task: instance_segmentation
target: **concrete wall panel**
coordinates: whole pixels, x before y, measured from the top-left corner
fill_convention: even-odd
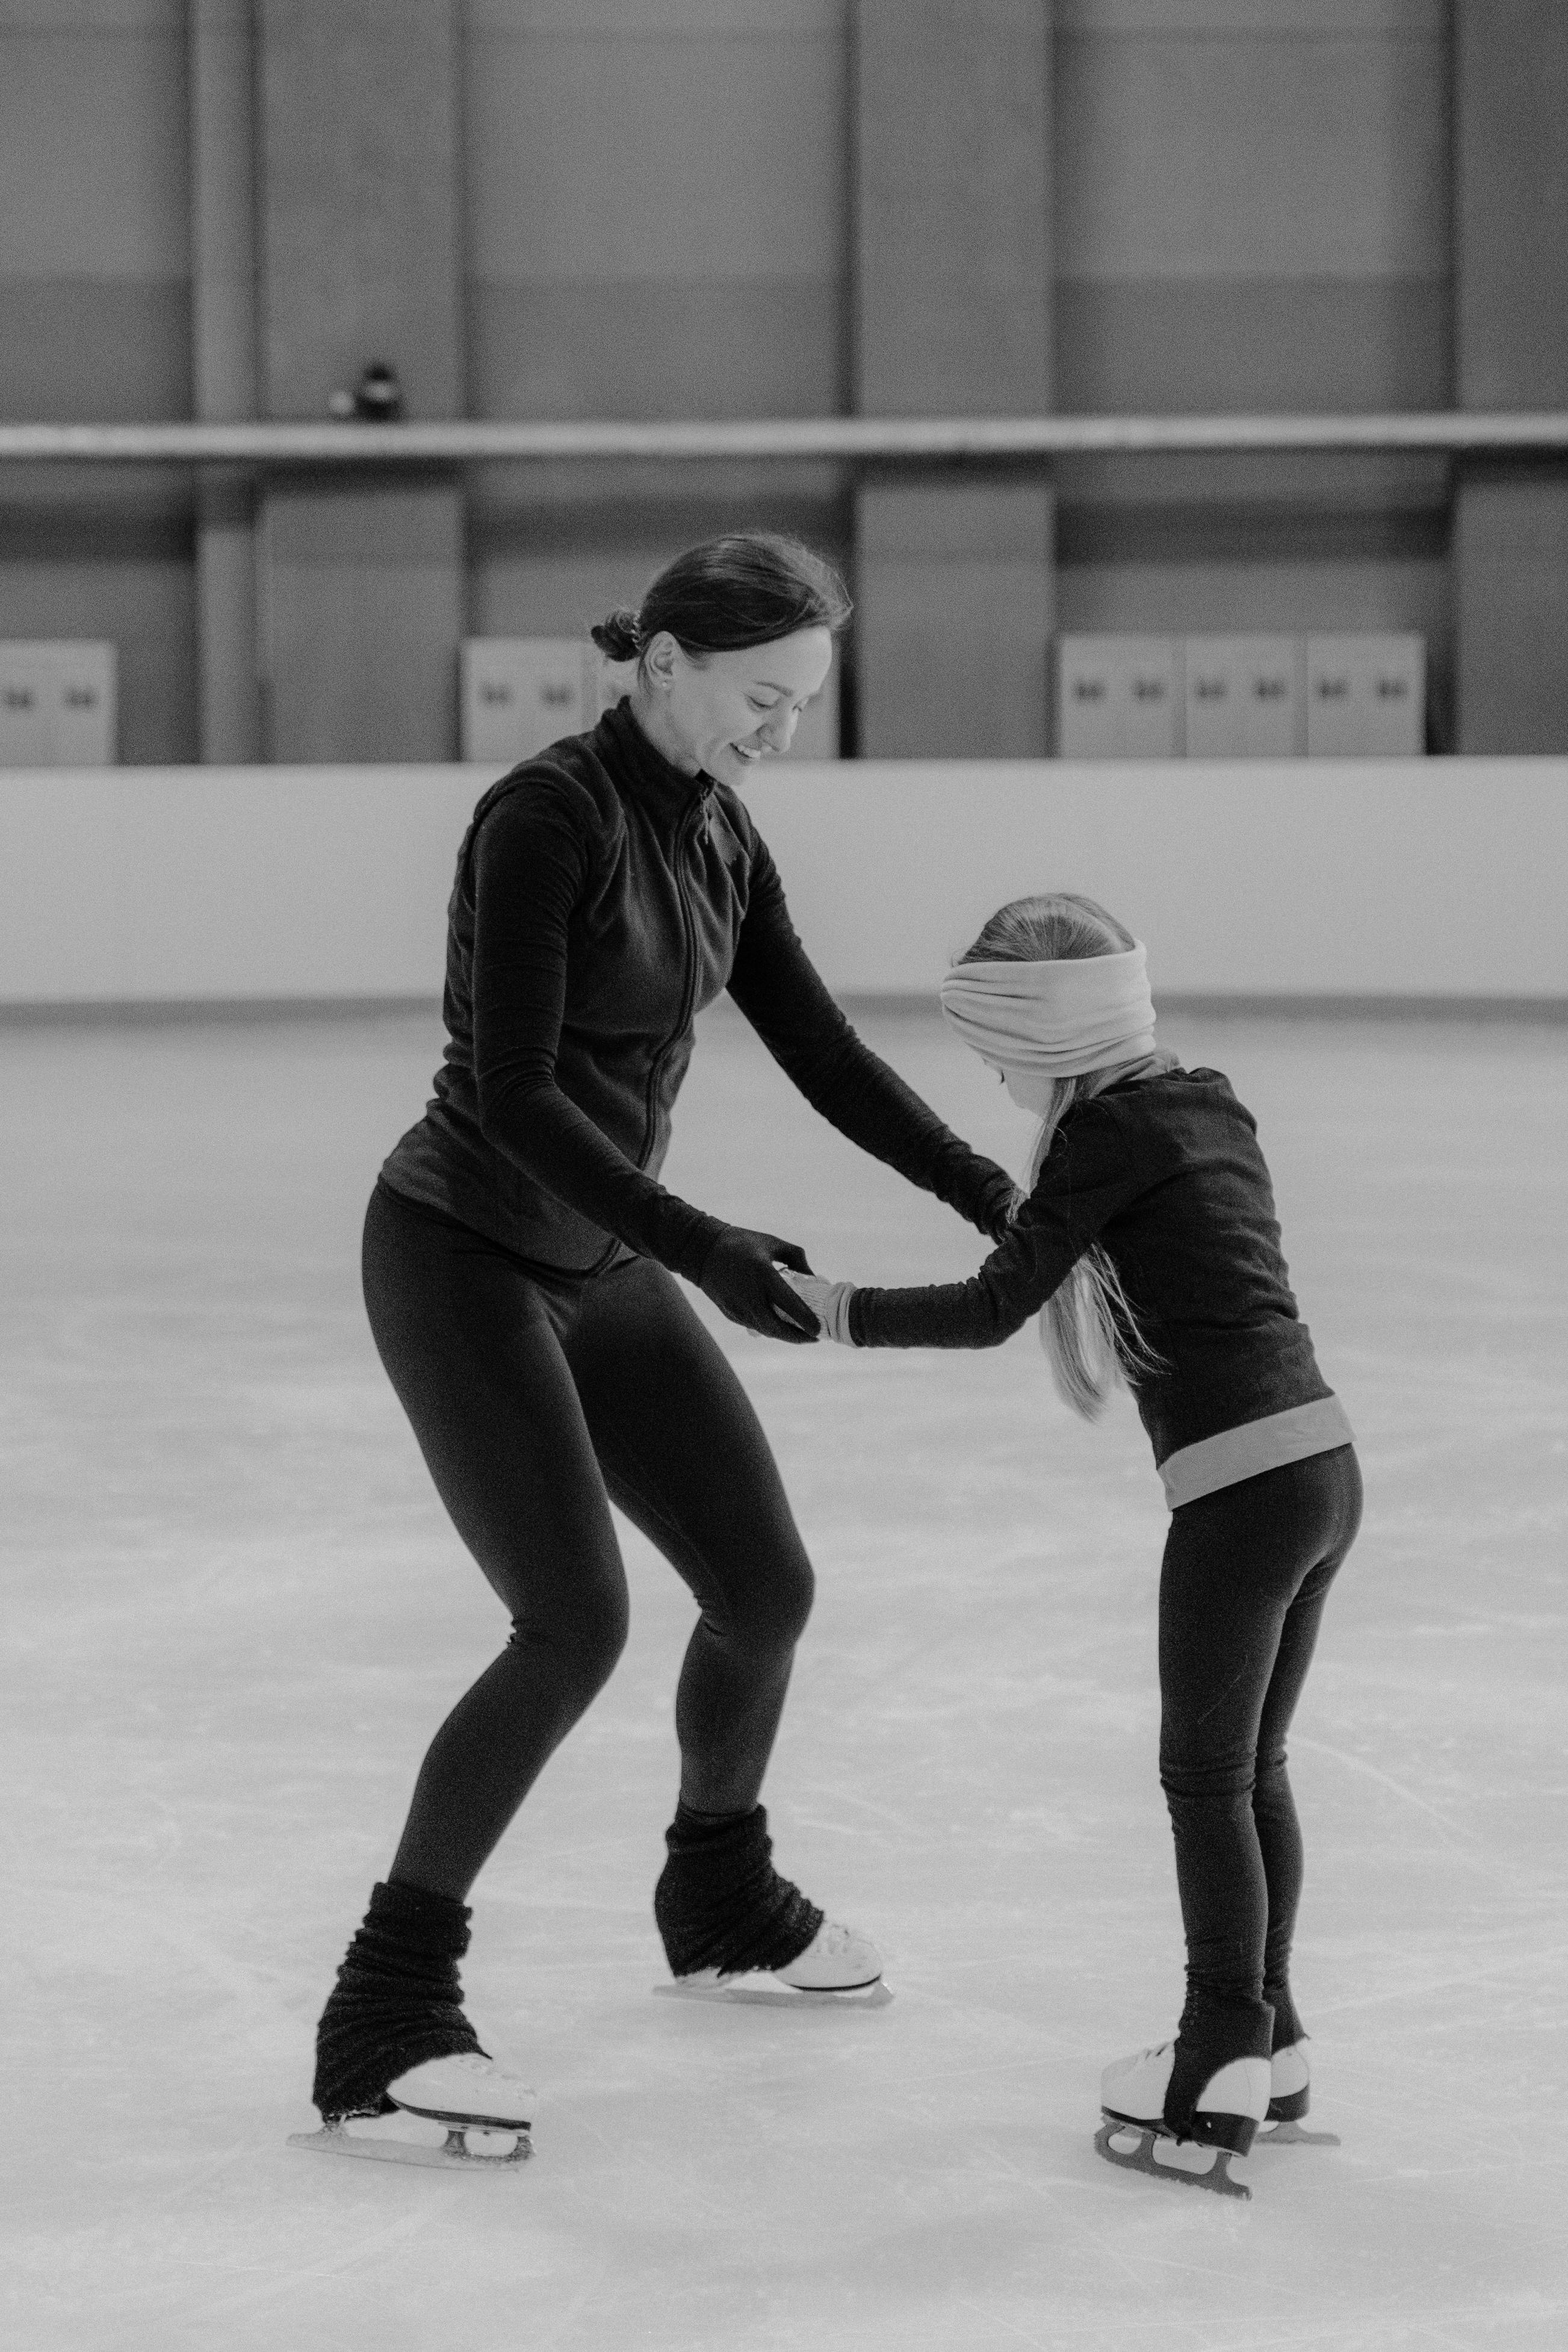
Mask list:
[[[1053,18],[1059,32],[1155,34],[1191,37],[1243,34],[1276,38],[1285,30],[1295,37],[1396,33],[1440,38],[1447,31],[1450,0],[1054,0]]]
[[[270,755],[287,763],[354,758],[395,761],[447,757],[455,746],[456,649],[463,632],[462,518],[458,500],[447,488],[388,485],[377,490],[356,485],[273,487],[267,499],[263,520],[262,667],[265,740]]]
[[[854,0],[465,0],[465,21],[471,34],[622,35],[639,37],[802,33],[846,36]]]
[[[1273,38],[1058,37],[1056,44],[1058,269],[1063,278],[1447,278],[1449,269],[1445,46],[1435,37],[1301,38],[1286,20]]]
[[[469,271],[481,280],[567,282],[839,278],[846,268],[847,67],[843,37],[830,32],[525,34],[476,37],[471,29],[464,48]]]
[[[1489,0],[1486,7],[1460,7],[1457,94],[1459,398],[1471,408],[1549,408],[1568,403],[1568,14],[1558,0]]]
[[[0,32],[41,33],[49,36],[88,33],[159,32],[177,36],[183,33],[190,0],[0,0]],[[227,5],[241,5],[245,0],[226,0]]]
[[[474,413],[495,417],[720,417],[812,415],[837,413],[844,405],[846,388],[845,291],[841,280],[763,280],[469,285],[469,379]]]
[[[0,415],[22,421],[81,422],[155,421],[189,415],[192,404],[191,286],[189,278],[78,278],[0,280]]]
[[[1068,280],[1057,287],[1056,363],[1059,406],[1066,413],[1147,414],[1301,413],[1410,410],[1447,406],[1451,388],[1452,299],[1448,285],[1437,280],[1224,277],[1209,280]]]
[[[1051,376],[1051,65],[1048,24],[1032,0],[991,0],[983,8],[944,0],[869,5],[860,11],[856,69],[859,110],[856,405],[873,414],[1028,413],[1046,404]]]
[[[1457,503],[1454,530],[1454,591],[1459,653],[1458,690],[1461,743],[1496,753],[1555,752],[1568,742],[1568,494],[1559,476],[1545,468],[1489,468],[1464,484]]]
[[[1552,0],[1490,0],[1458,8],[1455,107],[1457,173],[1458,385],[1464,406],[1558,407],[1568,402],[1568,11]],[[1568,692],[1563,653],[1568,642],[1568,484],[1561,466],[1513,465],[1481,459],[1458,467],[1454,537],[1455,592],[1459,630],[1459,743],[1476,752],[1568,750]]]
[[[369,357],[390,359],[402,376],[412,413],[432,418],[462,410],[456,42],[452,0],[361,0],[351,8],[321,12],[298,0],[259,0],[263,35],[259,84],[263,279],[261,362],[267,414],[320,417],[335,385],[353,383]]]
[[[181,29],[166,21],[128,22],[120,28],[78,28],[68,10],[47,29],[26,30],[0,22],[0,285],[6,279],[172,279],[189,271],[185,58]]]

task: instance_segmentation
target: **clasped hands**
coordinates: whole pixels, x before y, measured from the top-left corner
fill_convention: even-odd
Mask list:
[[[856,1286],[846,1281],[831,1282],[813,1275],[786,1268],[781,1270],[782,1277],[816,1315],[821,1334],[842,1344],[854,1346],[849,1325],[849,1309]]]
[[[848,1318],[856,1286],[847,1282],[830,1282],[812,1274],[800,1246],[767,1233],[730,1225],[722,1231],[709,1250],[697,1280],[704,1292],[729,1318],[758,1333],[795,1344],[810,1344],[823,1336],[845,1345],[854,1345]],[[998,1196],[986,1224],[994,1239],[999,1239],[1021,1197],[998,1170],[996,1181]]]
[[[847,1318],[852,1285],[827,1283],[810,1273],[803,1249],[778,1236],[738,1227],[727,1228],[710,1248],[699,1278],[702,1290],[731,1319],[758,1332],[796,1344],[811,1344],[825,1334],[851,1345]]]

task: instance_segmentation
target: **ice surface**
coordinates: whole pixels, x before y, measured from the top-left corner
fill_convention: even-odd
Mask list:
[[[357,1293],[358,1223],[377,1162],[423,1102],[439,1041],[428,1021],[246,1028],[2,1032],[4,1227],[6,2046],[0,2324],[25,2352],[543,2347],[597,2352],[976,2352],[1116,2340],[1176,2352],[1385,2352],[1568,2344],[1566,1426],[1568,1036],[1563,1030],[1166,1022],[1173,1045],[1228,1069],[1261,1119],[1302,1305],[1359,1433],[1369,1493],[1364,1531],[1331,1607],[1292,1748],[1311,1857],[1297,1983],[1316,2041],[1313,2119],[1344,2142],[1256,2155],[1249,2206],[1116,2173],[1092,2153],[1101,2064],[1174,2028],[1181,1953],[1167,1831],[1155,1774],[1154,1604],[1164,1505],[1130,1405],[1090,1431],[1055,1403],[1033,1333],[982,1356],[790,1349],[720,1327],[773,1438],[821,1581],[768,1791],[782,1867],[883,1946],[896,1999],[878,2011],[662,2001],[650,1897],[675,1780],[670,1704],[691,1605],[671,1571],[627,1530],[634,1632],[620,1674],[551,1767],[479,1886],[466,1986],[482,2039],[540,2087],[531,2163],[483,2177],[308,2159],[284,2141],[309,2125],[311,2031],[344,1942],[389,1857],[424,1741],[507,1629],[440,1510],[370,1342]],[[817,1122],[736,1018],[706,1021],[665,1181],[706,1207],[799,1238],[830,1276],[927,1280],[972,1269],[977,1238]],[[933,1020],[878,1016],[865,1033],[956,1125],[1017,1167],[1028,1127]]]

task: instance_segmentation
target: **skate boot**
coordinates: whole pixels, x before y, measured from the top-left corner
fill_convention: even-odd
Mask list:
[[[469,1944],[468,1910],[454,1901],[394,1881],[375,1886],[366,1919],[351,1942],[319,2026],[313,2099],[323,2118],[321,2131],[290,2136],[289,2146],[331,2153],[423,2165],[515,2163],[530,2153],[531,2092],[482,2051],[464,2010],[456,1964]]]
[[[1301,2125],[1310,2106],[1310,2068],[1305,2051],[1305,2037],[1273,2053],[1270,2063],[1270,2095],[1264,2125],[1257,2136],[1257,2145],[1304,2144],[1337,2147],[1342,2143],[1336,2134],[1304,2129]]]
[[[1186,2113],[1171,2112],[1185,2104],[1177,2083],[1178,2042],[1171,2041],[1108,2065],[1102,2076],[1103,2123],[1094,2143],[1097,2151],[1113,2164],[1234,2198],[1249,2199],[1250,2189],[1230,2176],[1231,2162],[1249,2154],[1270,2100],[1270,2061],[1261,2055],[1235,2057],[1204,2073]]]
[[[892,1998],[882,1979],[882,1958],[868,1938],[826,1917],[773,1868],[765,1808],[733,1816],[703,1816],[681,1805],[665,1839],[669,1856],[654,1894],[655,1916],[674,1981],[658,1990],[689,1998],[795,2005],[808,2001],[881,2005]]]

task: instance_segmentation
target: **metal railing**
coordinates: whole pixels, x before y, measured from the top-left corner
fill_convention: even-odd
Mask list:
[[[808,460],[1010,463],[1109,454],[1346,452],[1568,455],[1568,413],[1424,413],[1378,415],[1244,416],[1062,416],[957,418],[842,417],[715,422],[258,422],[119,424],[0,424],[0,464],[120,464],[277,468],[455,465],[568,460],[727,461]]]

